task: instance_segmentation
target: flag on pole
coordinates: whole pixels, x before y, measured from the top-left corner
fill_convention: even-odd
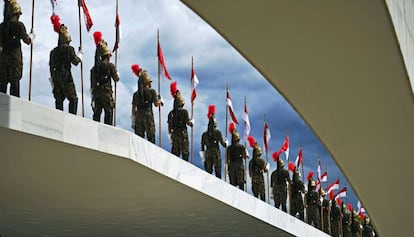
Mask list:
[[[92,26],[93,26],[93,22],[91,17],[89,11],[85,2],[85,0],[79,0],[79,3],[83,10],[84,14],[86,27],[88,32],[89,32]]]
[[[193,65],[192,67],[191,74],[191,86],[192,90],[191,97],[191,103],[194,103],[194,101],[197,95],[196,90],[196,88],[199,83],[199,81],[194,69]]]
[[[357,204],[358,212],[357,210],[358,215],[360,213],[365,213],[365,210],[362,206],[361,202],[358,200]]]
[[[119,48],[120,36],[120,18],[118,12],[116,12],[115,25],[115,38],[116,36],[115,41],[114,47],[112,51],[113,52],[114,52]]]
[[[248,113],[247,106],[246,102],[244,106],[244,111],[242,117],[242,118],[244,121],[244,139],[246,140],[250,133],[250,123]]]
[[[263,139],[264,141],[265,151],[268,152],[268,146],[271,136],[269,127],[266,121],[265,120],[264,129],[264,139]]]
[[[347,195],[347,187],[345,187],[341,189],[336,195],[337,198],[346,197]]]
[[[339,189],[339,179],[337,179],[337,180],[332,183],[332,184],[328,186],[326,190],[328,194],[331,190],[335,190]]]
[[[234,112],[231,99],[230,94],[228,88],[227,91],[227,106],[229,110],[230,115],[233,122],[238,125],[239,124],[237,119],[234,113]]]
[[[327,182],[328,178],[327,171],[325,171],[321,176],[321,182]]]
[[[299,168],[297,169],[299,170],[300,165],[303,161],[303,157],[302,148],[301,146],[299,152],[295,161],[295,167]]]
[[[321,163],[319,158],[318,161],[318,165],[317,170],[318,180],[321,180]]]
[[[283,144],[279,151],[279,153],[280,153],[284,152],[285,154],[286,160],[290,159],[289,158],[289,137],[287,133]]]
[[[55,5],[57,4],[57,0],[50,0],[52,7],[52,12],[55,13]]]
[[[164,58],[163,54],[159,40],[158,40],[157,57],[158,55],[159,64],[161,65],[161,69],[164,73],[164,76],[170,80],[171,80],[171,78],[168,72],[166,67]]]

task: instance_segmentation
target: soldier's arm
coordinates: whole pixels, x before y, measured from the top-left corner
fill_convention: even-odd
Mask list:
[[[20,36],[23,42],[28,45],[32,43],[32,41],[28,34],[27,35],[26,29],[23,23],[21,21],[20,24],[21,36]]]
[[[151,93],[153,100],[153,104],[157,107],[161,105],[162,107],[161,97],[158,95],[157,95],[155,90],[153,89],[151,89]]]
[[[73,47],[70,47],[71,61],[72,64],[76,66],[81,62],[81,59],[77,56]]]
[[[111,72],[112,70],[112,76],[111,74],[112,79],[116,82],[118,82],[120,78],[119,77],[118,72],[114,64],[110,63],[112,64],[110,64],[112,69]]]
[[[205,151],[205,133],[202,134],[201,145],[201,151]]]
[[[227,145],[223,138],[223,137],[220,131],[218,130],[217,129],[218,132],[219,140],[221,144],[223,147],[227,147]]]
[[[187,120],[186,124],[191,127],[193,126],[193,122],[191,121],[189,117],[188,112],[187,110],[183,110],[185,111],[186,122]]]

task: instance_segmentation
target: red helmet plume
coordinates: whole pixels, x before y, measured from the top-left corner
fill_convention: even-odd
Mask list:
[[[342,205],[342,200],[338,198],[339,199],[336,199],[337,204],[340,206]]]
[[[289,171],[294,172],[295,170],[295,166],[293,162],[289,162],[288,166],[289,170]]]
[[[249,145],[252,149],[256,143],[256,141],[254,137],[252,136],[248,136],[247,139],[249,143]]]
[[[352,204],[350,203],[348,203],[348,207],[347,205],[349,211],[352,212],[353,210]]]
[[[307,179],[309,182],[312,178],[313,180],[313,174],[315,174],[311,171],[309,171],[307,178]]]
[[[334,199],[335,195],[334,196],[334,192],[332,189],[329,193],[329,199],[332,200]]]
[[[233,133],[235,129],[236,128],[234,123],[232,121],[229,125],[229,130],[230,134],[234,134]]]
[[[172,96],[173,97],[174,97],[178,89],[177,88],[177,82],[175,81],[171,83],[170,86],[170,92]]]
[[[276,162],[277,162],[279,158],[279,152],[273,152],[272,157],[275,163]]]
[[[103,40],[102,35],[103,34],[99,31],[95,31],[93,34],[94,41],[96,46],[98,46],[99,42],[101,42]]]
[[[209,120],[211,116],[215,114],[216,110],[216,107],[213,105],[209,105],[208,107],[208,111],[207,116]]]
[[[139,65],[137,64],[133,64],[131,67],[133,73],[137,76],[139,76],[139,73],[141,69]]]
[[[60,17],[58,15],[54,14],[50,17],[50,18],[54,28],[55,33],[56,32],[58,32],[61,25],[60,21]]]

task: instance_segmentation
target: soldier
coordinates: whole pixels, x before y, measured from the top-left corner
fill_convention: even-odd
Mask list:
[[[351,214],[351,232],[353,237],[362,237],[362,222],[359,215],[357,214],[355,210],[352,209]]]
[[[90,71],[90,83],[91,103],[92,111],[95,112],[95,95],[94,90],[97,84],[97,73],[98,75],[97,69],[98,65],[101,61],[102,57],[103,47],[108,47],[107,42],[103,39],[102,34],[101,32],[97,31],[96,30],[93,34],[94,40],[96,47],[95,51],[94,64]]]
[[[312,179],[309,180],[310,184],[307,186],[309,187],[308,192],[306,195],[306,204],[308,208],[308,224],[312,225],[317,228],[320,229],[320,197],[318,191],[316,191],[316,182]]]
[[[331,205],[331,218],[330,216],[331,224],[331,235],[334,237],[339,237],[341,232],[341,223],[342,213],[340,209],[336,203],[336,199],[333,197],[331,197],[332,202]]]
[[[323,229],[322,229],[325,233],[330,234],[330,213],[331,211],[329,206],[329,202],[326,198],[325,199],[326,195],[325,191],[321,188],[319,189],[319,193],[321,197],[322,202],[321,205],[321,211],[322,209],[321,215],[322,225]]]
[[[141,137],[145,138],[145,134],[149,142],[155,143],[155,127],[152,106],[153,103],[156,107],[164,105],[163,104],[159,95],[157,95],[155,90],[151,88],[152,81],[147,71],[140,68],[138,64],[134,64],[131,68],[133,72],[138,78],[138,84],[142,84],[142,87],[138,86],[137,91],[133,95],[131,114],[131,125],[137,135]]]
[[[363,231],[362,236],[365,237],[372,237],[376,236],[374,229],[371,224],[370,221],[369,217],[367,216],[366,216],[362,219],[364,220],[363,223]]]
[[[305,187],[303,183],[299,178],[299,172],[297,168],[295,166],[292,179],[291,192],[291,199],[292,197],[291,206],[291,214],[292,216],[296,216],[297,212],[299,215],[299,219],[303,221],[304,221],[304,209],[302,193],[305,193]]]
[[[82,53],[75,54],[74,47],[70,46],[71,38],[66,26],[64,24],[60,24],[58,15],[52,15],[51,20],[55,30],[59,35],[57,47],[51,50],[49,63],[51,79],[52,89],[55,100],[55,108],[63,111],[63,103],[66,97],[69,101],[69,113],[77,114],[78,97],[77,96],[76,90],[71,71],[71,64],[78,65],[81,61],[82,57]]]
[[[264,178],[263,174],[264,172],[268,172],[268,168],[266,163],[261,157],[262,152],[260,147],[259,145],[252,136],[248,137],[249,144],[253,149],[253,158],[250,160],[249,165],[249,174],[251,178],[253,195],[256,197],[260,197],[261,201],[265,201],[265,193]]]
[[[231,145],[227,148],[226,161],[228,165],[229,173],[229,180],[231,185],[235,186],[244,191],[245,175],[245,168],[243,162],[247,157],[246,153],[246,149],[244,145],[240,144],[240,136],[235,127],[235,123],[230,123],[229,130],[232,135]]]
[[[272,172],[270,185],[273,190],[273,192],[274,204],[276,208],[280,208],[281,205],[282,210],[287,213],[286,200],[287,202],[287,184],[291,184],[291,178],[290,180],[289,172],[285,169],[284,168],[284,163],[277,152],[276,151],[273,155],[276,160],[277,164],[277,166],[276,170]]]
[[[172,144],[172,148],[171,152],[175,155],[180,157],[180,154],[184,160],[188,161],[189,157],[189,143],[188,139],[187,126],[193,127],[193,121],[189,119],[188,111],[184,107],[184,100],[180,92],[177,88],[176,82],[172,82],[170,86],[170,90],[171,94],[174,98],[173,110],[170,111],[168,115],[168,132],[169,132]]]
[[[201,145],[201,151],[205,151],[205,169],[210,175],[213,171],[213,165],[214,167],[216,177],[221,179],[221,163],[222,165],[221,155],[219,147],[219,142],[223,147],[227,147],[227,141],[224,141],[222,135],[221,131],[217,129],[217,122],[215,116],[215,105],[209,105],[207,117],[209,119],[207,131],[202,134]]]
[[[113,111],[115,104],[113,97],[113,91],[112,89],[111,78],[116,84],[119,80],[119,78],[117,70],[114,64],[110,62],[111,52],[108,46],[104,44],[102,47],[101,61],[95,66],[95,72],[93,84],[91,86],[93,93],[92,94],[93,99],[92,103],[93,113],[93,120],[99,122],[101,115],[103,109],[104,111],[104,123],[109,125],[113,125]]]
[[[20,6],[15,0],[4,1],[4,19],[0,26],[0,92],[7,93],[7,87],[10,82],[10,95],[20,97],[20,81],[22,77],[23,61],[22,62],[21,40],[27,45],[31,44],[34,38],[34,33],[27,34],[26,29],[23,23],[19,21],[20,16],[22,13]]]
[[[342,229],[343,235],[341,236],[347,237],[351,237],[351,214],[348,210],[344,202],[342,205],[342,216],[343,214],[342,223]]]

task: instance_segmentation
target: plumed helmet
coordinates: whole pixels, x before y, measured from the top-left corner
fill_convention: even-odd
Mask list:
[[[69,44],[71,41],[71,36],[69,32],[68,31],[67,27],[63,24],[61,24],[58,31],[59,35],[59,43],[62,44]]]
[[[284,167],[284,163],[283,158],[282,160],[279,156],[279,159],[277,161],[277,168],[281,168],[280,169]]]
[[[101,46],[102,50],[101,55],[101,57],[103,57],[107,55],[111,56],[112,54],[111,55],[111,51],[110,49],[106,43],[104,45],[102,42]]]
[[[319,192],[320,196],[325,196],[326,195],[325,191],[321,188],[320,187]]]
[[[256,158],[260,157],[262,155],[262,151],[258,143],[257,142],[254,146],[253,151],[253,157]]]
[[[208,130],[211,131],[217,127],[217,121],[215,115],[216,109],[214,105],[209,105],[208,107],[208,111],[207,116],[209,120],[208,125]]]
[[[232,121],[229,126],[229,131],[232,135],[232,138],[231,143],[234,144],[238,143],[240,140],[240,134],[238,133],[234,123]]]
[[[16,0],[11,0],[10,3],[10,7],[11,7],[10,11],[12,15],[22,15],[21,7],[20,6],[17,2]]]
[[[180,107],[182,107],[184,104],[184,100],[183,96],[182,96],[180,91],[177,90],[176,94],[176,98],[175,98],[177,106]]]
[[[146,70],[143,69],[141,72],[141,78],[142,76],[144,86],[150,86],[152,81],[152,80],[149,74]]]
[[[310,186],[312,187],[316,187],[316,182],[313,180],[310,181]]]

